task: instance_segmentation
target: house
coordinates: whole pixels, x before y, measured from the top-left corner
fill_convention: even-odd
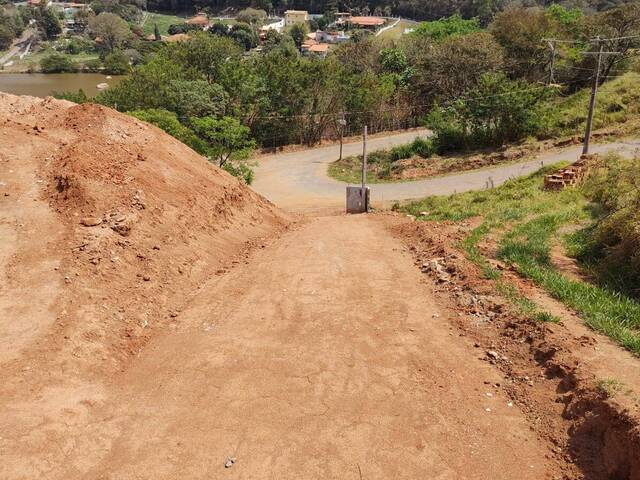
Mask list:
[[[330,46],[328,44],[322,43],[318,43],[320,44],[310,46],[307,53],[317,55],[323,58],[326,57],[326,56],[329,51]]]
[[[346,20],[348,24],[355,28],[369,29],[374,30],[384,25],[386,21],[383,18],[371,16],[358,16],[356,17],[351,17]]]
[[[285,26],[288,26],[296,24],[304,24],[309,20],[309,16],[307,11],[299,10],[286,10],[285,13]]]
[[[196,26],[197,26],[203,29],[209,25],[209,21],[206,15],[203,14],[199,14],[187,20],[185,23],[189,25]]]
[[[285,19],[278,20],[280,21],[267,24],[261,27],[260,26],[259,35],[262,40],[263,40],[268,32],[271,30],[281,33],[285,25]]]
[[[317,41],[319,43],[335,44],[347,41],[350,37],[342,31],[324,31],[318,30],[318,31],[307,34],[307,38],[313,40]]]

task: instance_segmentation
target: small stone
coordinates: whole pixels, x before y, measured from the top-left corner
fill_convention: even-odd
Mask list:
[[[499,354],[496,352],[492,350],[488,350],[490,351],[487,351],[487,356],[493,359],[497,359],[499,358]]]
[[[226,467],[224,468],[229,468],[233,466],[233,465],[236,461],[236,459],[235,457],[231,457],[226,460],[224,466]]]
[[[149,281],[151,280],[150,276],[146,275],[144,275],[143,278],[143,280],[148,282]]]
[[[80,222],[83,226],[90,227],[96,226],[101,224],[102,223],[102,219],[98,217],[83,217]]]

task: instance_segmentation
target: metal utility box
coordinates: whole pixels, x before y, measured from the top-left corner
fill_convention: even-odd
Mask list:
[[[362,188],[361,186],[346,186],[346,213],[366,213],[369,208],[369,204],[370,192],[369,187]]]

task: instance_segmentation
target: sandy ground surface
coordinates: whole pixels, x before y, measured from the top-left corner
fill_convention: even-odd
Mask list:
[[[3,478],[246,478],[345,478],[538,479],[551,477],[543,442],[537,440],[519,409],[509,406],[509,399],[485,383],[501,380],[488,364],[476,358],[473,347],[457,340],[407,254],[376,218],[352,217],[319,218],[309,221],[258,253],[245,265],[208,284],[180,315],[178,324],[151,341],[121,374],[92,391],[57,387],[45,400],[19,396],[2,410],[11,412],[2,425]],[[53,414],[54,397],[67,397],[64,411]],[[223,467],[228,456],[238,459],[231,469]]]
[[[328,177],[327,172],[328,165],[339,157],[339,146],[331,146],[307,150],[273,155],[259,159],[253,189],[283,208],[292,210],[303,211],[344,206],[346,184]],[[533,159],[484,169],[453,174],[423,180],[370,185],[372,205],[379,208],[388,207],[394,202],[419,198],[431,195],[445,195],[472,190],[484,189],[499,185],[512,178],[529,174],[534,172],[543,166],[563,161],[575,161],[581,153],[581,147],[573,147],[558,151],[543,153]],[[368,150],[373,151],[410,142],[418,136],[428,136],[428,131],[424,130],[380,137],[369,142]],[[591,153],[601,153],[609,151],[636,152],[640,147],[640,140],[629,140],[612,143],[592,145]],[[360,154],[363,146],[357,142],[345,146],[344,156]]]

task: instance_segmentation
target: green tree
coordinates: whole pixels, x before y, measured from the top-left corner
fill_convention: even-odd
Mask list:
[[[254,140],[251,138],[249,128],[241,124],[237,119],[230,117],[223,117],[219,119],[212,117],[204,117],[191,119],[191,125],[195,133],[207,143],[207,155],[213,160],[215,160],[220,167],[224,167],[228,162],[242,162],[248,159],[256,145]]]
[[[117,50],[110,53],[105,57],[104,61],[105,73],[117,75],[122,75],[126,74],[130,72],[131,68],[128,57],[120,50]]]
[[[432,100],[436,98],[447,100],[455,97],[475,87],[485,73],[497,73],[503,70],[505,63],[503,49],[489,33],[479,32],[473,34],[450,38],[435,44],[430,48],[421,50],[415,60],[415,74],[412,78],[413,87],[423,99]]]
[[[215,116],[219,116],[224,115],[227,107],[228,99],[228,95],[220,85],[216,84],[211,84],[204,80],[181,80],[172,80],[167,93],[166,102],[166,107],[177,114],[180,118]]]
[[[241,58],[242,51],[233,40],[212,35],[205,32],[198,32],[187,42],[179,42],[168,45],[160,52],[160,57],[184,70],[193,69],[203,75],[206,80],[213,84],[220,77],[225,64],[233,64]]]
[[[131,31],[127,22],[118,16],[112,13],[103,12],[93,18],[89,22],[89,31],[93,37],[100,40],[99,44],[108,52],[122,48],[127,40],[131,37]]]
[[[545,100],[550,94],[546,87],[533,87],[525,82],[508,80],[503,74],[485,74],[481,78],[478,86],[469,92],[467,97],[461,97],[445,107],[434,109],[429,116],[428,123],[435,132],[435,144],[439,151],[465,149],[488,146],[499,146],[507,142],[519,140],[527,136],[538,134],[545,129],[547,120]]]
[[[237,21],[246,23],[252,25],[257,26],[261,26],[267,18],[267,14],[264,10],[251,8],[246,8],[246,9],[239,11],[236,17]]]
[[[307,33],[309,33],[306,24],[300,24],[295,24],[290,27],[289,34],[294,41],[295,45],[300,48],[306,37]]]
[[[0,50],[4,50],[9,48],[11,46],[14,39],[14,32],[10,28],[5,25],[0,25]]]
[[[36,22],[39,28],[43,33],[46,39],[50,40],[53,39],[62,33],[62,28],[57,15],[52,9],[42,5],[37,9],[36,18]]]
[[[251,184],[253,177],[253,172],[247,162],[256,144],[250,136],[250,130],[236,119],[231,117],[223,117],[219,119],[212,117],[204,117],[191,119],[191,126],[198,136],[207,144],[206,151],[207,156],[232,175],[243,179],[247,184]]]
[[[57,53],[53,53],[44,57],[40,62],[41,71],[45,73],[67,73],[76,72],[78,68],[77,64],[74,62],[66,55]]]
[[[167,133],[199,153],[206,154],[206,145],[192,130],[180,123],[175,113],[160,109],[149,109],[147,110],[138,110],[126,112],[129,114],[141,120],[152,124],[162,129]]]
[[[411,34],[415,36],[427,37],[434,41],[441,41],[451,37],[465,35],[479,31],[481,29],[478,18],[474,18],[467,20],[463,19],[457,14],[450,17],[435,21],[424,22],[417,26]]]
[[[505,51],[508,70],[512,78],[526,78],[530,80],[538,80],[544,76],[548,63],[549,54],[547,45],[543,42],[543,38],[553,38],[558,32],[558,23],[541,8],[517,8],[513,7],[506,10],[497,15],[490,27],[490,31]]]

